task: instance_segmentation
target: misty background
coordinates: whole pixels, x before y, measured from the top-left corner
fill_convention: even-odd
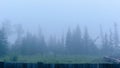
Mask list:
[[[11,23],[16,24],[22,24],[24,29],[27,30],[31,31],[32,33],[36,33],[38,29],[39,25],[46,37],[49,37],[49,35],[55,35],[60,36],[66,33],[68,27],[74,28],[77,24],[79,24],[81,28],[88,26],[89,30],[90,30],[90,34],[94,36],[94,35],[98,35],[99,27],[100,23],[102,25],[105,31],[109,31],[109,27],[111,27],[115,21],[119,26],[120,18],[119,20],[120,15],[120,13],[119,15],[120,9],[119,0],[102,0],[98,1],[94,0],[57,0],[59,1],[53,0],[17,0],[5,0],[3,1],[4,0],[0,1],[0,22],[4,22],[6,19],[10,21]]]
[[[119,15],[120,9],[119,0],[102,0],[98,1],[94,0],[43,0],[14,0],[3,0],[5,1],[0,1],[0,57],[5,55],[9,56],[13,55],[13,59],[19,58],[15,56],[23,55],[22,56],[28,55],[32,55],[37,56],[35,55],[43,56],[47,55],[48,56],[52,55],[56,57],[56,55],[64,55],[68,57],[69,56],[80,55],[80,56],[84,55],[88,57],[93,56],[101,57],[108,55],[115,55],[120,56],[120,42],[119,38],[120,30],[120,23],[119,25],[120,19],[120,13]]]

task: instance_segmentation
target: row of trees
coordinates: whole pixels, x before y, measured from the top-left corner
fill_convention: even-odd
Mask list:
[[[63,36],[59,39],[55,38],[57,37],[51,36],[49,40],[47,42],[44,36],[41,32],[42,31],[37,32],[40,34],[36,35],[32,34],[33,33],[27,32],[24,36],[24,29],[23,31],[22,26],[18,26],[16,29],[17,34],[17,38],[14,44],[13,43],[11,47],[9,47],[10,43],[9,45],[7,38],[8,37],[6,27],[3,26],[0,30],[0,56],[3,56],[8,53],[12,53],[22,55],[35,55],[39,54],[44,55],[109,55],[116,54],[118,52],[119,54],[119,36],[117,28],[117,24],[114,24],[114,31],[110,30],[110,32],[108,33],[104,33],[101,26],[100,31],[100,36],[94,39],[94,38],[90,36],[88,31],[87,27],[85,28],[83,33],[82,34],[79,24],[74,30],[68,29],[67,33],[66,34],[64,38]],[[97,42],[101,43],[99,44],[95,43]],[[97,47],[100,46],[102,47]],[[98,41],[99,40],[101,41]]]

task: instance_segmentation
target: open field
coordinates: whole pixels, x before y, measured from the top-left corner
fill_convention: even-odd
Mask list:
[[[101,57],[99,56],[100,57],[96,56],[53,56],[51,55],[47,56],[43,56],[37,55],[35,56],[18,56],[14,59],[16,60],[14,60],[13,56],[7,56],[3,58],[0,58],[0,61],[4,61],[9,62],[13,61],[14,62],[21,62],[34,63],[38,62],[51,63],[64,63],[65,64],[66,63],[73,64],[77,63],[75,64],[80,63],[108,63],[104,61],[102,55]]]

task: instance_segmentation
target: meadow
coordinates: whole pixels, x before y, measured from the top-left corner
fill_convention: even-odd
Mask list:
[[[63,56],[64,55],[60,56],[62,55],[57,56],[53,55],[46,55],[42,56],[40,55],[28,56],[24,56],[18,55],[20,56],[6,56],[2,58],[0,58],[0,61],[9,62],[15,62],[30,63],[35,63],[39,62],[48,63],[56,63],[60,64],[58,63],[63,64],[68,64],[66,63],[73,64],[77,64],[88,63],[93,64],[96,63],[94,64],[99,63],[109,63],[104,61],[102,56],[86,56],[74,55],[70,56],[72,55],[65,56],[67,55]]]

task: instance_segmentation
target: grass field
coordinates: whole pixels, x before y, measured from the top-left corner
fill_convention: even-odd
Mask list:
[[[66,63],[72,64],[87,63],[108,63],[104,61],[102,55],[101,57],[99,56],[55,56],[51,55],[45,56],[36,55],[34,56],[17,56],[15,61],[14,59],[13,61],[13,56],[7,56],[3,58],[0,58],[0,61],[11,62],[18,62],[33,63],[39,62],[50,63],[61,63],[68,64]]]

